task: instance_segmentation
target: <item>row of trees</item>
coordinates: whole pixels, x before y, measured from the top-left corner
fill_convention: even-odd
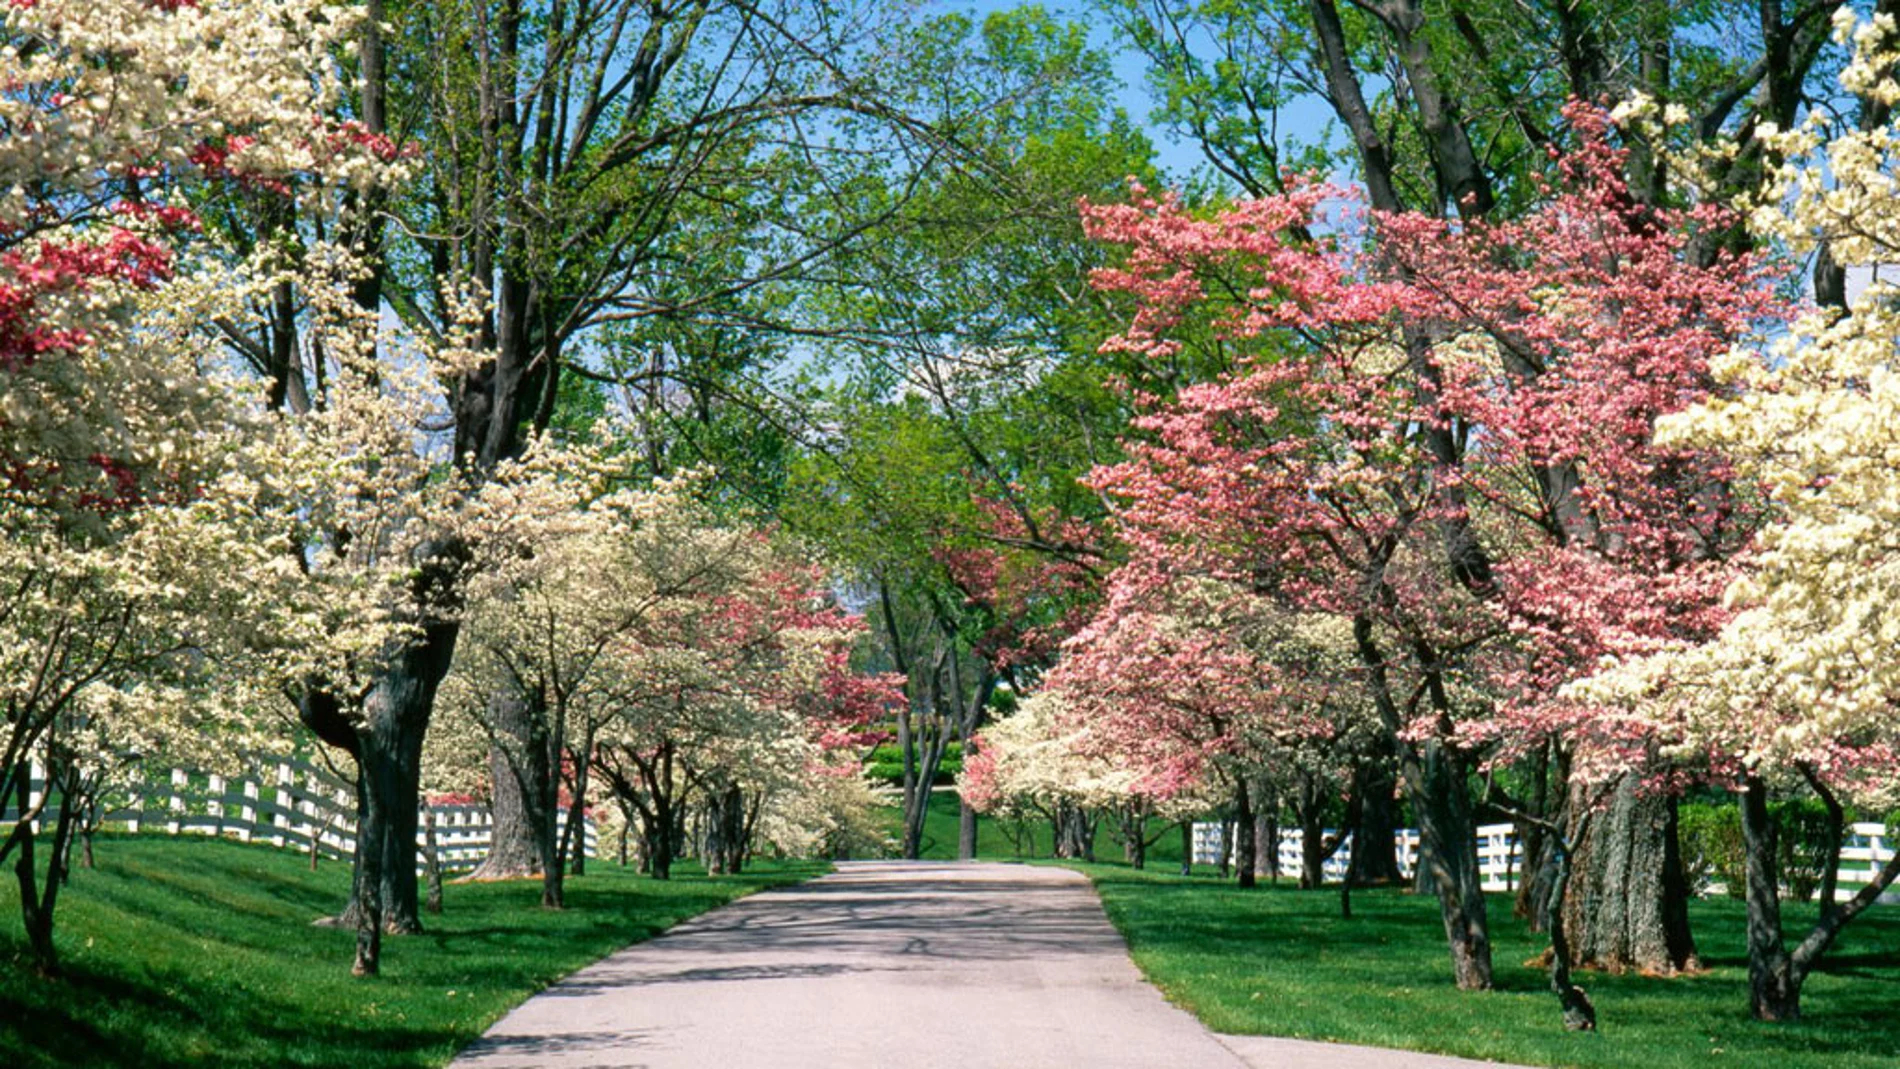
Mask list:
[[[561,907],[563,883],[594,773],[639,836],[643,869],[667,879],[691,805],[703,806],[712,830],[705,860],[713,871],[738,871],[763,828],[778,845],[802,852],[837,853],[857,807],[873,804],[859,773],[860,749],[894,700],[887,680],[854,673],[850,661],[862,622],[834,605],[819,571],[758,530],[721,523],[690,496],[691,482],[673,481],[561,508],[531,540],[533,551],[471,580],[465,637],[439,701],[450,718],[437,777],[467,781],[509,812],[496,821],[503,831],[476,878],[502,878],[537,871],[543,876],[543,906]],[[564,790],[570,811],[565,839],[556,836],[555,811]],[[472,738],[487,742],[493,765],[466,751]],[[505,509],[516,518],[538,511],[514,500]]]
[[[1575,101],[1547,125],[1522,111],[1509,117],[1551,163],[1514,190],[1470,155],[1474,132],[1432,83],[1421,12],[1361,7],[1393,35],[1428,137],[1436,198],[1416,212],[1344,66],[1329,65],[1326,93],[1363,153],[1360,190],[1265,174],[1255,198],[1209,209],[1169,195],[1085,208],[1091,235],[1129,250],[1096,284],[1136,299],[1130,323],[1107,347],[1165,366],[1202,347],[1225,355],[1222,372],[1166,394],[1137,390],[1124,461],[1098,466],[1086,482],[1107,496],[1123,557],[1104,582],[1101,606],[1042,680],[1059,713],[997,730],[966,791],[976,800],[1050,792],[1034,772],[1040,750],[1142,772],[1116,783],[1123,805],[1199,792],[1230,798],[1247,882],[1253,807],[1263,792],[1299,813],[1323,782],[1365,852],[1388,852],[1393,784],[1423,836],[1421,884],[1438,896],[1458,986],[1490,986],[1490,929],[1471,829],[1482,811],[1518,820],[1529,849],[1524,910],[1553,931],[1554,982],[1573,1027],[1595,1019],[1565,968],[1578,963],[1664,972],[1696,967],[1673,805],[1685,786],[1716,783],[1739,794],[1747,845],[1751,1008],[1766,1020],[1798,1016],[1801,982],[1840,932],[1900,875],[1896,862],[1850,899],[1822,887],[1819,918],[1785,949],[1772,793],[1811,791],[1828,807],[1831,856],[1838,857],[1846,811],[1891,803],[1893,742],[1881,615],[1880,480],[1884,380],[1895,349],[1890,291],[1876,283],[1848,303],[1840,272],[1890,262],[1887,111],[1895,95],[1892,14],[1861,23],[1847,8],[1816,9],[1852,52],[1838,96],[1858,106],[1858,129],[1844,132],[1819,110],[1787,134],[1799,108],[1766,91],[1734,143],[1710,146],[1719,125],[1643,97],[1616,113]],[[1779,297],[1774,274],[1807,252],[1818,259],[1815,312]],[[1604,43],[1567,39],[1573,83]],[[1311,861],[1328,847],[1304,813]],[[1328,7],[1312,5],[1325,52]]]
[[[552,906],[568,866],[553,811],[612,796],[662,875],[693,814],[720,865],[775,821],[785,841],[855,826],[865,798],[849,777],[809,776],[884,715],[905,757],[901,851],[917,854],[935,768],[952,739],[964,742],[974,803],[1037,799],[1081,836],[1080,812],[1112,806],[1143,843],[1145,820],[1214,804],[1291,817],[1306,830],[1313,879],[1339,822],[1367,846],[1388,841],[1403,809],[1420,824],[1459,984],[1489,985],[1489,928],[1470,831],[1484,812],[1518,820],[1534,861],[1522,907],[1585,962],[1666,972],[1694,964],[1674,832],[1675,790],[1696,782],[1740,788],[1755,858],[1774,857],[1769,791],[1806,790],[1836,808],[1879,802],[1889,768],[1880,631],[1881,390],[1893,335],[1878,286],[1848,306],[1845,267],[1891,259],[1881,190],[1892,95],[1889,3],[1858,24],[1849,5],[1463,4],[1100,0],[1098,9],[1147,63],[1160,123],[1201,150],[1210,168],[1170,195],[1085,29],[1028,9],[975,22],[882,3],[599,3],[34,2],[8,12],[3,283],[7,790],[37,752],[71,794],[104,762],[195,747],[205,759],[269,741],[285,711],[359,769],[358,970],[375,971],[383,931],[419,928],[414,849],[422,784],[491,792],[504,828],[489,875],[539,873]],[[1866,899],[1834,904],[1796,951],[1782,954],[1773,872],[1757,865],[1756,1012],[1792,1016],[1801,978]],[[44,963],[63,849],[46,876],[18,827],[8,841]],[[1810,250],[1819,314],[1805,320],[1774,286]],[[1395,878],[1391,856],[1357,849],[1356,879]],[[1028,700],[972,746],[1003,694]],[[1294,121],[1317,106],[1341,137]]]
[[[946,139],[865,94],[881,76],[867,13],[753,5],[333,6],[262,0],[154,2],[18,4],[7,13],[5,464],[6,790],[22,811],[8,838],[36,963],[54,969],[53,916],[77,817],[114,768],[151,758],[205,764],[285,743],[287,715],[356,763],[359,850],[348,918],[358,931],[355,971],[377,972],[383,932],[419,928],[415,846],[426,737],[444,693],[494,744],[495,790],[515,789],[514,825],[541,851],[545,903],[560,904],[563,851],[551,823],[563,774],[580,806],[592,771],[641,822],[650,865],[663,876],[689,801],[719,810],[718,863],[735,868],[759,834],[804,850],[863,822],[871,797],[827,755],[855,745],[889,689],[850,665],[859,627],[794,540],[729,502],[703,478],[645,484],[670,473],[593,382],[608,376],[562,348],[698,300],[725,301],[809,269],[877,215],[831,185],[885,166],[873,148],[936,153]],[[46,864],[37,858],[27,777],[39,760],[60,813]],[[850,123],[867,122],[822,162],[816,142],[792,152],[803,124]],[[725,260],[681,254],[716,237],[731,245]],[[753,169],[782,165],[790,185],[766,189]]]
[[[52,769],[49,803],[95,791],[106,772],[150,757],[202,765],[285,744],[282,711],[357,768],[360,836],[351,904],[359,972],[376,971],[383,932],[419,929],[415,804],[426,776],[492,793],[505,829],[491,874],[538,870],[558,902],[563,844],[551,840],[552,808],[609,788],[643,830],[649,861],[677,841],[685,809],[716,811],[733,844],[761,825],[862,826],[863,793],[841,779],[805,777],[803,801],[767,802],[801,760],[851,741],[889,685],[846,671],[852,642],[906,679],[895,731],[911,757],[904,848],[918,850],[928,784],[948,738],[972,733],[998,683],[1060,613],[1022,597],[981,603],[983,516],[1028,514],[1008,496],[1015,449],[1041,439],[1070,473],[1091,459],[1015,421],[1041,408],[1008,377],[1049,366],[1053,398],[1081,391],[1080,418],[1112,427],[1095,367],[1074,374],[1020,349],[1049,339],[1086,358],[1078,323],[1106,321],[1079,278],[1104,257],[1082,241],[1072,197],[1109,194],[1128,171],[1149,172],[1146,142],[1105,101],[1109,67],[1080,30],[1027,10],[986,21],[920,18],[905,5],[711,3],[301,5],[273,0],[33,4],[9,9],[6,163],[13,182],[6,401],[10,610],[6,790],[23,795],[32,758]],[[613,520],[615,493],[711,461],[720,475],[696,483],[670,550],[704,549],[699,564],[604,547],[662,516]],[[27,808],[9,838],[40,963],[54,964],[51,922],[71,829],[56,828],[50,868],[39,864]],[[1079,595],[1100,551],[1077,541],[1053,573]],[[841,588],[879,623],[867,636],[818,595]],[[795,540],[842,567],[824,576],[785,558]],[[1006,499],[980,500],[965,491],[971,465]],[[1080,494],[1057,470],[1036,493]]]

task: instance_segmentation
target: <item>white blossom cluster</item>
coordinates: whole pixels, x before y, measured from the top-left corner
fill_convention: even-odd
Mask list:
[[[359,17],[349,7],[298,0],[212,0],[177,6],[130,0],[40,0],[9,5],[0,24],[0,289],[7,294],[9,349],[0,379],[0,706],[5,712],[0,788],[30,752],[99,768],[165,749],[206,768],[251,744],[262,708],[283,702],[249,660],[260,650],[283,646],[273,597],[300,569],[287,507],[296,491],[281,459],[259,446],[269,435],[248,389],[212,375],[202,330],[244,290],[189,254],[196,227],[179,190],[193,180],[273,182],[325,172],[300,187],[321,197],[388,165],[322,121],[338,97],[335,63]]]

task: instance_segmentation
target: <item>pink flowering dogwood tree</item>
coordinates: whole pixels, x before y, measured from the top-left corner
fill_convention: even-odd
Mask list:
[[[1296,181],[1286,193],[1199,216],[1170,196],[1084,209],[1092,234],[1130,247],[1125,267],[1098,274],[1098,285],[1132,294],[1139,304],[1127,331],[1109,344],[1166,359],[1185,329],[1209,329],[1244,353],[1234,374],[1191,387],[1136,419],[1125,462],[1097,470],[1092,482],[1122,504],[1117,526],[1136,567],[1150,574],[1206,576],[1301,612],[1334,616],[1349,632],[1355,677],[1396,750],[1461,987],[1490,986],[1489,928],[1476,864],[1472,778],[1490,749],[1526,751],[1555,736],[1609,765],[1643,752],[1648,726],[1556,700],[1555,689],[1602,655],[1716,627],[1727,564],[1751,524],[1719,463],[1696,451],[1652,446],[1653,421],[1708,395],[1708,364],[1773,308],[1752,267],[1742,262],[1699,267],[1683,255],[1690,236],[1713,217],[1645,207],[1631,198],[1603,123],[1587,109],[1570,109],[1580,147],[1564,159],[1545,204],[1519,222],[1457,224],[1431,217],[1366,215],[1347,191]]]

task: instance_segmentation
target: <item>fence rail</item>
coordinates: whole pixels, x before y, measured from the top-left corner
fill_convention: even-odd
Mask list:
[[[100,821],[129,830],[230,837],[339,858],[352,857],[356,844],[354,787],[327,770],[296,759],[261,763],[256,775],[231,777],[175,769],[149,776],[144,784],[112,793],[104,801]],[[451,872],[473,869],[487,854],[492,842],[493,819],[486,805],[425,803],[425,818],[433,816],[440,867]],[[586,819],[581,833],[584,856],[597,857],[598,834],[593,819]],[[29,807],[39,805],[44,789],[43,772],[35,767],[30,784]],[[60,817],[57,799],[36,819],[35,828]],[[18,811],[12,805],[0,810],[0,825],[17,822]],[[426,824],[418,821],[418,849],[426,847]],[[557,813],[557,833],[565,833],[566,811]]]
[[[1837,871],[1839,885],[1845,892],[1872,883],[1880,868],[1893,857],[1900,840],[1881,823],[1854,823],[1847,827]],[[1522,872],[1523,858],[1512,824],[1496,824],[1477,827],[1479,865],[1486,891],[1515,891]],[[1212,822],[1196,822],[1193,827],[1193,861],[1197,864],[1216,864],[1220,856],[1221,824]],[[1297,874],[1302,867],[1303,841],[1299,829],[1282,829],[1278,850],[1280,872]],[[1404,828],[1395,833],[1395,849],[1402,874],[1409,879],[1415,871],[1419,849],[1419,831]],[[1327,880],[1342,880],[1350,863],[1352,836],[1347,833],[1337,852],[1322,865]],[[1329,837],[1337,833],[1331,828],[1324,833]],[[1882,901],[1891,901],[1894,896],[1888,894]]]

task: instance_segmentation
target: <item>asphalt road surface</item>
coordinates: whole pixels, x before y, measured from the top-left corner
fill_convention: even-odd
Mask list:
[[[1085,877],[1060,868],[978,863],[858,862],[807,884],[748,896],[581,970],[512,1011],[452,1064],[461,1069],[608,1069],[1319,1069],[1434,1069],[1485,1064],[1395,1052],[1253,1037],[1217,1037],[1143,981]]]

